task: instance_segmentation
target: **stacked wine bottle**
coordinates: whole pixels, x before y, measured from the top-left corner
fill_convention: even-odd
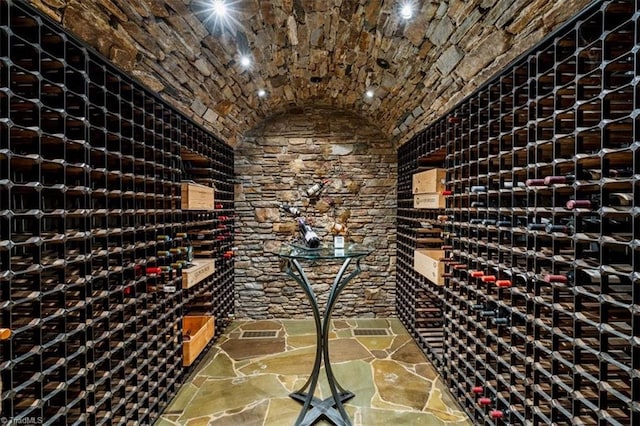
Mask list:
[[[436,351],[425,350],[442,369],[446,382],[477,424],[605,424],[626,425],[640,423],[637,340],[640,336],[637,285],[640,262],[637,249],[640,233],[637,211],[639,149],[636,141],[638,5],[624,1],[600,1],[593,4],[576,18],[519,59],[399,150],[399,196],[398,311],[408,328],[417,330],[416,321],[404,312],[417,312],[418,301],[407,296],[426,286],[430,288],[431,307],[443,309],[443,357]],[[425,164],[447,166],[448,195],[444,239],[446,266],[444,289],[430,283],[410,271],[413,242],[399,243],[411,234],[410,227],[433,213],[410,208],[410,178]],[[439,164],[444,149],[446,160]]]
[[[217,187],[219,208],[212,213],[215,231],[221,216],[233,217],[233,150],[197,126],[25,3],[4,0],[0,2],[0,200],[0,377],[2,381],[2,418],[40,419],[47,424],[151,424],[174,395],[184,376],[182,345],[183,298],[179,267],[187,253],[185,235],[195,228],[196,217],[180,212],[182,179],[196,179],[196,173],[181,163],[182,150],[190,150],[207,159],[211,168],[203,178]],[[213,253],[217,261],[216,277],[201,292],[211,292],[211,314],[223,321],[232,310],[233,259],[223,257],[232,240],[232,232]]]

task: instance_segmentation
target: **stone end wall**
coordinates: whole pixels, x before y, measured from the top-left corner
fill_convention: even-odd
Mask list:
[[[280,259],[274,254],[282,244],[293,241],[298,235],[296,220],[278,208],[284,202],[299,208],[326,245],[332,241],[331,226],[336,221],[348,227],[346,240],[361,243],[375,248],[375,252],[362,261],[362,273],[346,286],[334,310],[335,316],[354,317],[386,317],[395,313],[396,191],[397,168],[396,149],[374,125],[351,113],[326,107],[315,107],[294,110],[273,117],[251,132],[236,149],[236,174],[239,182],[236,186],[236,244],[238,248],[235,267],[236,315],[241,318],[301,318],[310,316],[310,307],[303,292],[292,278],[284,273]],[[323,303],[340,264],[317,264],[313,266],[305,264],[305,269],[319,299]],[[317,201],[305,196],[306,188],[323,179],[331,180]]]

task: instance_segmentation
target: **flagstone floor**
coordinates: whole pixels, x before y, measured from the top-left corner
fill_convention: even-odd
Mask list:
[[[179,425],[198,426],[268,426],[293,425],[302,406],[287,395],[303,386],[312,368],[315,352],[315,331],[312,320],[269,320],[265,321],[237,321],[231,324],[209,352],[203,358],[192,375],[158,421],[157,426]],[[454,400],[434,369],[397,319],[333,319],[329,345],[331,361],[336,378],[345,389],[354,392],[356,396],[345,403],[345,407],[354,425],[417,425],[470,426],[471,422]],[[315,396],[325,397],[330,394],[326,380],[320,384]],[[251,337],[247,331],[273,331],[274,337]],[[363,332],[374,328],[384,335],[360,336],[353,332],[359,329]],[[330,424],[323,419],[318,425]]]

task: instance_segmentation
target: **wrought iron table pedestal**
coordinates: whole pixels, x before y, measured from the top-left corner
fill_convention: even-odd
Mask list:
[[[287,261],[286,268],[286,273],[294,279],[301,287],[305,293],[312,307],[316,331],[316,350],[315,359],[311,375],[301,389],[290,394],[293,399],[303,403],[303,407],[295,423],[296,426],[311,425],[324,417],[335,425],[344,426],[351,426],[351,422],[345,410],[343,403],[356,395],[341,386],[334,376],[330,362],[328,342],[332,311],[341,292],[347,284],[351,280],[361,272],[360,261],[374,250],[365,247],[354,245],[348,246],[343,249],[335,249],[331,247],[316,249],[309,249],[293,245],[284,247],[280,251],[279,256]],[[334,280],[322,316],[315,293],[301,265],[299,260],[320,261],[342,260],[343,262]],[[331,396],[324,399],[316,398],[315,394],[323,361]],[[347,269],[354,260],[355,265],[352,271],[346,275]]]

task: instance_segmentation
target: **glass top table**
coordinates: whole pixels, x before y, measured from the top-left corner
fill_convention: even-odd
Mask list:
[[[335,259],[358,258],[364,257],[373,252],[373,249],[356,244],[348,244],[343,248],[334,248],[334,245],[320,247],[316,249],[309,248],[305,246],[292,244],[282,246],[278,255],[283,258],[296,259],[316,260],[323,259]]]
[[[325,418],[335,425],[346,426],[352,425],[342,403],[352,398],[356,395],[343,388],[335,378],[330,362],[328,342],[332,311],[341,292],[350,281],[361,272],[360,263],[361,259],[372,253],[374,249],[355,244],[346,244],[344,248],[336,248],[332,245],[313,249],[299,245],[291,244],[282,246],[278,255],[286,261],[286,273],[300,285],[311,305],[316,329],[316,352],[314,364],[310,377],[300,389],[290,394],[292,398],[304,404],[295,423],[296,426],[305,425],[311,425],[321,418]],[[323,313],[321,313],[317,298],[300,262],[307,261],[312,265],[328,263],[335,260],[343,262],[331,286]],[[315,393],[323,362],[328,384],[332,395],[324,399],[316,398]],[[346,273],[352,263],[354,264],[350,273]]]

